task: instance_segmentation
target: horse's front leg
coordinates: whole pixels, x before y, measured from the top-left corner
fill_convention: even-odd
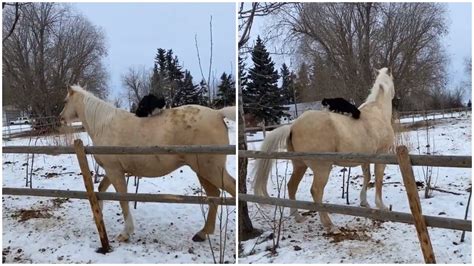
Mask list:
[[[370,181],[371,177],[370,170],[370,164],[362,164],[361,166],[363,173],[364,178],[363,182],[363,186],[360,193],[360,206],[370,208],[370,204],[367,201],[367,191],[368,185]]]
[[[120,203],[125,224],[123,231],[116,238],[121,242],[128,241],[129,237],[133,233],[134,229],[133,219],[129,207],[129,201],[120,201]],[[127,193],[127,186],[125,177],[124,173],[112,171],[106,171],[110,182],[111,182],[115,189],[119,193]]]
[[[375,184],[376,190],[375,201],[376,207],[382,210],[388,210],[388,209],[384,204],[382,198],[382,190],[383,182],[384,170],[386,166],[385,164],[375,164]]]

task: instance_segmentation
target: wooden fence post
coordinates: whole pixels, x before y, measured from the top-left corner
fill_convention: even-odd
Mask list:
[[[76,154],[78,159],[84,182],[86,188],[87,194],[91,207],[93,214],[94,219],[99,235],[102,247],[97,250],[99,252],[104,254],[110,251],[110,247],[103,218],[102,211],[98,202],[98,200],[94,192],[91,173],[88,164],[87,158],[85,152],[84,146],[82,140],[76,139],[74,142],[74,146]]]
[[[468,199],[468,200],[466,208],[464,220],[467,220],[468,213],[470,208],[469,209],[472,193],[472,186],[471,184],[470,193]],[[463,231],[461,237],[460,242],[464,242],[465,234],[466,231]]]
[[[420,243],[424,258],[425,263],[436,263],[434,252],[428,232],[426,222],[422,214],[422,210],[417,188],[409,155],[406,146],[398,146],[396,150],[397,150],[397,157],[402,175],[408,198],[410,207],[415,223],[415,225]]]

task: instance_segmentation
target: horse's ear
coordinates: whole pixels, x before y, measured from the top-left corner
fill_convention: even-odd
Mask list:
[[[72,86],[67,86],[67,90],[69,95],[71,95],[75,92],[74,91],[71,87]]]
[[[387,74],[390,76],[392,76],[392,69],[393,68],[389,67],[387,69]]]

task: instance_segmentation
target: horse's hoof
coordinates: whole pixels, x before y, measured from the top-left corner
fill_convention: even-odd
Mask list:
[[[201,233],[198,233],[194,235],[192,239],[194,242],[202,242],[206,240],[205,235],[204,237],[199,234]]]
[[[371,208],[370,204],[366,202],[364,203],[360,203],[360,206],[363,207],[367,208]]]
[[[120,234],[115,238],[120,242],[128,242],[129,238],[129,235],[127,234],[122,233]]]

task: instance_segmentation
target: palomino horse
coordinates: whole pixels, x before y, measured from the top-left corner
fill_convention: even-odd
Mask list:
[[[261,147],[262,151],[275,151],[282,148],[289,151],[304,152],[349,152],[372,153],[387,153],[394,142],[394,132],[391,124],[392,108],[392,100],[395,94],[392,74],[388,68],[381,68],[378,72],[375,82],[367,99],[359,108],[360,112],[360,119],[355,119],[339,114],[323,111],[306,111],[290,125],[282,126],[272,131],[264,140]],[[293,172],[287,185],[289,198],[294,200],[298,186],[307,168],[311,168],[314,174],[311,192],[314,202],[322,203],[324,188],[326,186],[332,165],[349,166],[361,165],[355,164],[321,161],[317,160],[292,160]],[[254,191],[256,195],[268,196],[267,188],[268,178],[272,165],[272,160],[266,159],[258,159],[255,165]],[[376,194],[375,205],[381,209],[387,209],[382,200],[382,192],[383,172],[386,164],[375,164],[376,188]],[[362,164],[364,176],[363,188],[360,194],[361,206],[370,207],[366,198],[366,192],[370,177],[370,164]],[[333,226],[330,218],[326,212],[319,212],[321,222],[328,231],[335,232],[339,230]],[[303,218],[296,209],[292,208],[291,213],[295,218],[297,222],[303,222]]]
[[[164,110],[160,115],[150,117],[140,118],[124,110],[118,109],[96,97],[78,86],[73,86],[68,89],[64,108],[60,114],[62,122],[70,122],[80,120],[91,138],[94,145],[103,146],[152,146],[175,145],[225,145],[229,144],[227,128],[224,122],[224,116],[235,120],[235,107],[229,107],[218,110],[196,105],[187,105],[176,108]],[[127,189],[125,174],[147,177],[163,176],[184,165],[190,166],[197,176],[208,196],[220,196],[220,188],[235,196],[235,179],[226,172],[226,155],[216,154],[184,154],[156,155],[94,155],[96,161],[104,168],[106,175],[99,185],[99,192],[103,192],[112,184],[117,192],[126,193]],[[205,226],[193,237],[193,241],[205,241],[206,235],[214,232],[217,208],[215,204],[210,204]],[[127,201],[120,201],[125,223],[124,229],[117,237],[119,241],[127,241],[134,230],[133,220]]]

